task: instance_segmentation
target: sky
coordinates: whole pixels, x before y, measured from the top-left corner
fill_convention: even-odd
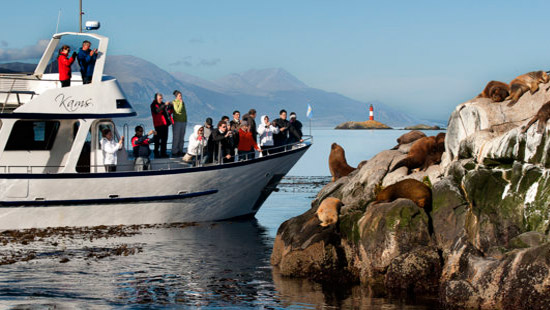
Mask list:
[[[548,37],[550,1],[390,1],[327,1],[323,0],[231,1],[175,1],[83,0],[84,20],[99,20],[102,25],[98,32],[111,38],[109,53],[120,55],[133,55],[149,61],[169,72],[182,72],[210,80],[251,69],[283,68],[311,87],[337,93],[362,101],[379,101],[420,118],[446,120],[457,105],[478,95],[490,80],[510,81],[518,75],[535,70],[550,70],[550,41]],[[2,3],[4,13],[0,23],[0,62],[21,61],[17,58],[41,54],[46,40],[55,32],[60,9],[59,31],[78,31],[78,0],[21,0]]]

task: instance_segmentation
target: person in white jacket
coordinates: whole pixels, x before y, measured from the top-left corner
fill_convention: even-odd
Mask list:
[[[186,162],[193,162],[196,158],[204,153],[204,148],[207,144],[207,140],[204,134],[204,126],[200,125],[195,125],[192,133],[189,138],[189,142],[187,152],[182,160]]]
[[[117,157],[117,152],[122,149],[123,141],[125,136],[122,136],[118,143],[113,140],[113,134],[111,130],[107,128],[102,131],[103,138],[100,142],[103,155],[103,160],[106,172],[112,172],[116,171]]]
[[[262,150],[262,155],[266,156],[269,152],[269,149],[274,147],[273,134],[279,133],[279,128],[271,123],[269,122],[269,118],[267,115],[263,115],[260,119],[260,124],[257,129],[258,134],[260,137],[260,146]]]

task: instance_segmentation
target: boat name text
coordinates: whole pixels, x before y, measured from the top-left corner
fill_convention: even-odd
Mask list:
[[[84,109],[93,106],[92,99],[92,98],[87,99],[83,100],[76,100],[71,97],[73,96],[65,96],[65,94],[59,94],[55,99],[55,103],[59,103],[59,107],[63,107],[66,111],[71,112],[75,112],[81,109]]]

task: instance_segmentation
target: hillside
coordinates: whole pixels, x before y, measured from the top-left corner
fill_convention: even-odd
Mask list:
[[[251,108],[255,108],[259,114],[267,114],[275,118],[281,109],[296,112],[299,119],[305,119],[305,113],[308,103],[313,107],[313,126],[334,126],[345,121],[363,121],[368,119],[368,105],[373,104],[375,108],[375,119],[390,126],[404,126],[418,124],[421,120],[393,109],[380,102],[361,102],[333,92],[328,92],[310,87],[288,72],[280,68],[253,70],[228,75],[214,81],[209,81],[181,72],[169,73],[148,61],[131,55],[114,55],[107,58],[105,73],[116,77],[129,100],[138,112],[138,121],[145,121],[150,118],[149,106],[156,92],[164,94],[165,99],[171,100],[173,91],[177,89],[183,93],[187,106],[190,122],[195,123],[203,122],[207,116],[217,120],[223,115],[230,115],[233,110],[240,110],[242,115]],[[23,72],[33,72],[35,65],[23,63],[0,64],[0,73]],[[78,71],[78,65],[73,65],[73,71]],[[54,62],[52,73],[57,70]]]

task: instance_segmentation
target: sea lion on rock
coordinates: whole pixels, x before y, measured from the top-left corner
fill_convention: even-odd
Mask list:
[[[432,196],[431,189],[424,183],[414,179],[406,179],[395,183],[383,189],[376,197],[376,204],[386,202],[390,202],[400,198],[404,198],[412,200],[418,207],[423,208],[428,211],[430,211],[432,206]]]
[[[397,145],[391,149],[393,150],[398,149],[400,145],[405,144],[411,143],[421,138],[426,137],[426,135],[422,132],[417,130],[413,130],[409,132],[402,135],[398,138],[397,139],[398,145]]]
[[[507,106],[511,106],[515,104],[525,92],[530,91],[531,95],[538,91],[539,87],[539,83],[546,83],[550,80],[548,74],[544,71],[534,71],[519,76],[510,82],[510,96],[506,99],[511,99]]]
[[[342,202],[339,199],[331,197],[326,197],[321,203],[319,207],[316,212],[317,216],[321,222],[320,226],[325,227],[329,225],[334,224],[338,221],[338,217],[340,210],[342,206]]]
[[[476,97],[481,98],[489,98],[495,102],[501,102],[505,100],[509,96],[510,92],[510,87],[508,84],[498,81],[490,81],[486,86],[484,90]]]
[[[332,176],[332,183],[342,177],[346,176],[350,173],[356,169],[350,166],[349,166],[346,160],[345,156],[345,152],[343,148],[336,143],[331,144],[331,151],[329,157],[329,169]]]
[[[522,128],[522,133],[524,133],[529,129],[531,125],[538,121],[538,124],[537,133],[542,134],[546,129],[547,122],[550,118],[550,101],[549,101],[544,104],[541,107],[533,118],[529,121],[527,125]]]
[[[420,168],[425,171],[433,162],[433,160],[428,160],[430,154],[436,153],[437,144],[434,135],[429,137],[424,137],[414,142],[406,158],[400,161],[392,168],[390,172],[392,172],[401,167],[407,167],[409,172],[416,168]]]

